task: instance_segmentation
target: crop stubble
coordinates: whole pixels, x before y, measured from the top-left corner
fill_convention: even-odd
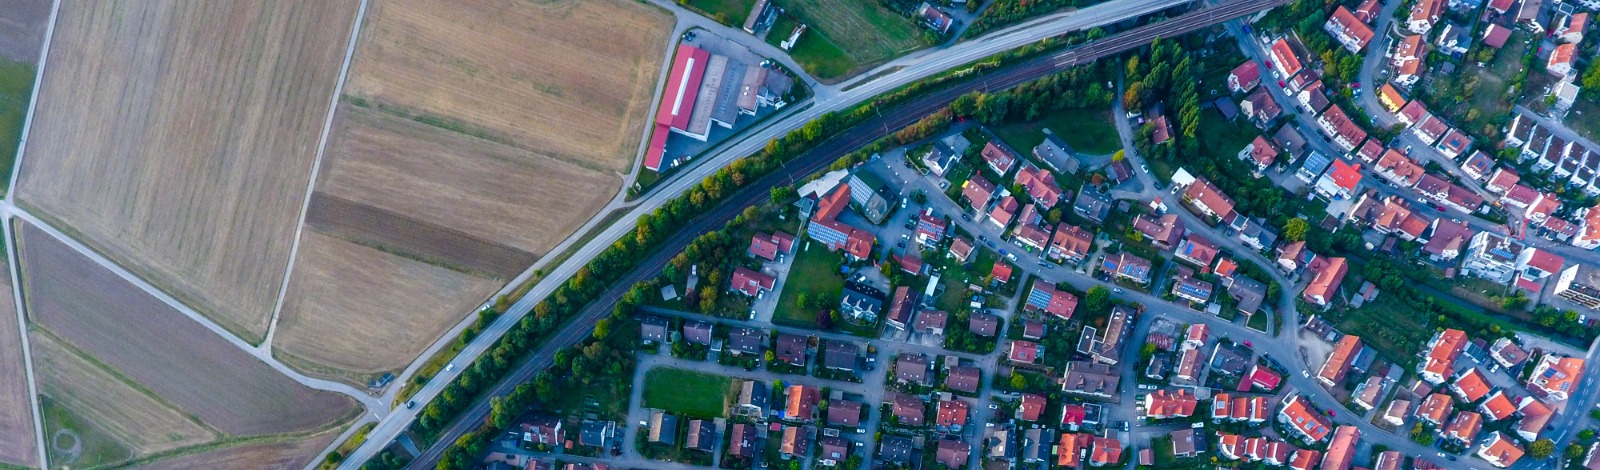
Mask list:
[[[316,259],[297,268],[274,341],[277,355],[293,357],[293,363],[310,373],[355,382],[365,377],[343,377],[337,370],[368,374],[400,367],[456,322],[460,312],[468,311],[494,291],[499,282],[411,260],[313,231],[303,233],[300,259]],[[301,363],[305,362],[336,370],[316,370]]]
[[[37,448],[34,429],[33,412],[26,380],[26,370],[22,352],[21,331],[18,327],[9,272],[4,263],[0,263],[0,462],[26,466],[37,465]]]
[[[633,160],[646,122],[672,17],[646,4],[625,0],[504,1],[500,0],[394,0],[376,2],[365,27],[346,94],[459,122],[499,140],[555,158],[602,170],[625,171]]]
[[[351,0],[244,0],[223,2],[154,0],[117,2],[75,1],[62,4],[19,183],[19,202],[251,342],[264,336],[285,268],[307,179],[358,2]]]
[[[41,393],[96,429],[71,429],[75,434],[101,432],[131,450],[135,458],[182,447],[207,443],[216,439],[217,435],[184,413],[126,383],[111,373],[74,352],[70,346],[61,343],[47,335],[35,333],[30,335]],[[73,462],[52,462],[62,464]]]
[[[356,411],[352,398],[312,389],[296,383],[198,323],[177,312],[34,226],[23,224],[18,227],[19,249],[25,276],[24,292],[30,321],[57,336],[99,362],[227,435],[238,437],[310,430],[349,417]]]
[[[154,470],[203,468],[210,470],[233,469],[282,469],[303,468],[338,436],[339,431],[335,429],[302,438],[268,443],[250,444],[213,450],[205,452],[165,459],[142,467]]]
[[[382,0],[372,3],[361,37],[312,202],[274,342],[278,354],[306,372],[352,382],[367,374],[401,368],[492,292],[491,287],[519,273],[604,206],[624,182],[620,175],[633,162],[649,111],[672,18],[651,6],[625,0],[488,1]]]

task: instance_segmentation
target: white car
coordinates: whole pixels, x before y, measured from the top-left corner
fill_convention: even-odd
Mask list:
[[[444,368],[444,371],[449,372],[453,371],[455,368],[455,364],[451,363]]]

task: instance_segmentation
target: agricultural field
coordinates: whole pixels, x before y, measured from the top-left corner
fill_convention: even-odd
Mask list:
[[[501,282],[416,261],[313,231],[303,233],[300,260],[314,260],[296,268],[274,340],[275,355],[297,368],[317,375],[359,384],[384,371],[401,368],[459,320],[462,312],[470,311],[495,291]],[[349,295],[354,292],[374,293],[370,295]]]
[[[142,468],[159,469],[191,469],[195,468],[224,469],[303,468],[335,439],[339,433],[339,429],[332,429],[310,436],[273,442],[250,444],[224,448],[162,460],[143,465]]]
[[[931,44],[931,37],[909,18],[884,8],[880,2],[851,0],[793,0],[780,3],[788,20],[776,22],[767,40],[774,43],[788,38],[796,21],[809,25],[809,29],[791,54],[809,73],[826,82],[838,81],[861,72],[875,65]]]
[[[27,466],[37,465],[38,451],[35,438],[32,404],[29,398],[21,337],[14,305],[9,273],[4,264],[0,263],[0,299],[0,464],[13,464]]]
[[[670,16],[643,3],[619,0],[525,2],[394,0],[375,3],[368,13],[307,216],[301,254],[296,259],[275,337],[279,355],[300,370],[353,384],[404,366],[505,282],[522,272],[602,208],[619,191],[635,159],[650,111],[672,24]],[[380,290],[389,296],[361,295]]]
[[[0,58],[6,61],[23,63],[32,65],[37,61],[49,17],[52,0],[8,0],[0,11]]]
[[[314,0],[210,2],[164,1],[128,2],[65,2],[61,7],[26,154],[41,156],[24,163],[18,176],[18,202],[188,304],[250,343],[264,338],[287,265],[300,209],[359,2]]]
[[[34,226],[23,224],[17,230],[21,268],[27,274],[23,286],[30,324],[81,352],[84,358],[226,436],[239,437],[318,430],[348,420],[358,412],[352,398],[308,388],[288,378],[213,331],[177,311]]]
[[[44,417],[50,462],[55,466],[88,467],[115,463],[171,450],[215,441],[220,435],[188,414],[152,395],[87,357],[82,352],[36,329],[30,336],[37,379],[46,405]]]
[[[533,2],[397,0],[378,2],[368,15],[345,93],[385,110],[447,129],[520,148],[602,172],[627,172],[635,159],[651,107],[673,22],[668,13],[639,2],[624,0],[561,0]]]

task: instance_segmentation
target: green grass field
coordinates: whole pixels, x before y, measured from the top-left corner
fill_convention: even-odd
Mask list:
[[[682,4],[690,9],[695,11],[722,24],[741,28],[756,0],[685,0]]]
[[[1265,332],[1270,334],[1268,323],[1268,318],[1269,314],[1264,312],[1258,312],[1252,315],[1251,315],[1247,323],[1248,327],[1255,330]]]
[[[802,245],[808,247],[798,251],[787,278],[773,317],[773,323],[802,327],[815,327],[818,310],[798,307],[799,295],[804,294],[813,299],[820,297],[836,299],[840,296],[844,286],[844,278],[836,271],[842,260],[841,255],[829,251],[823,244],[812,241],[801,241]]]
[[[63,407],[45,397],[41,397],[40,404],[47,442],[46,448],[50,463],[59,468],[104,468],[120,462],[124,462],[133,457],[130,450]],[[78,443],[76,456],[57,452],[55,447],[47,441],[59,437],[59,444],[68,448],[72,447],[73,436],[77,437]]]
[[[694,417],[724,417],[724,402],[733,382],[729,377],[671,368],[657,368],[649,371],[645,379],[643,394],[644,407],[657,408],[673,413],[680,413]]]
[[[1020,152],[1029,152],[1045,139],[1043,129],[1050,129],[1080,153],[1101,155],[1114,153],[1121,148],[1120,140],[1109,109],[1069,108],[1030,122],[1017,122],[991,127],[992,131],[1009,145]]]
[[[19,147],[23,124],[26,117],[27,106],[32,92],[35,69],[32,65],[0,59],[0,195],[4,194],[6,183],[10,181],[15,160]]]
[[[866,68],[914,50],[928,46],[929,42],[919,27],[909,19],[886,9],[879,2],[854,0],[795,0],[781,4],[787,11],[774,25],[768,36],[768,42],[776,45],[785,39],[801,21],[810,26],[790,54],[809,73],[821,80],[837,80],[858,73]]]
[[[1225,119],[1220,112],[1213,108],[1202,110],[1198,128],[1196,134],[1199,141],[1201,152],[1210,158],[1216,160],[1223,160],[1236,158],[1238,152],[1255,139],[1260,133],[1256,128],[1242,121],[1232,122]]]
[[[1336,325],[1340,331],[1361,337],[1364,344],[1370,345],[1389,360],[1408,365],[1415,363],[1416,353],[1428,340],[1434,332],[1428,326],[1416,322],[1413,313],[1406,310],[1410,308],[1391,296],[1380,296],[1375,302],[1365,304],[1362,308],[1344,311]]]

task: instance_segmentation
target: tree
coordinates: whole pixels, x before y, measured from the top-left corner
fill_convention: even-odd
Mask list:
[[[1575,443],[1568,446],[1565,453],[1568,459],[1577,459],[1583,457],[1585,454],[1585,448],[1581,445]]]
[[[1305,219],[1296,217],[1285,222],[1284,231],[1285,238],[1291,242],[1304,241],[1309,227],[1308,223]]]
[[[1090,312],[1098,312],[1107,307],[1109,300],[1109,290],[1102,286],[1095,286],[1088,290],[1085,297],[1085,305]]]
[[[1578,438],[1584,440],[1588,440],[1594,438],[1596,434],[1594,430],[1589,429],[1585,429],[1578,433]]]
[[[1019,372],[1013,372],[1013,373],[1010,379],[1011,388],[1020,390],[1026,388],[1027,384],[1027,378]]]
[[[1586,95],[1592,99],[1596,98],[1600,98],[1600,61],[1591,61],[1581,79],[1581,87]]]
[[[1529,456],[1535,459],[1542,459],[1551,456],[1554,452],[1554,442],[1547,438],[1534,441],[1529,445],[1527,450]]]

